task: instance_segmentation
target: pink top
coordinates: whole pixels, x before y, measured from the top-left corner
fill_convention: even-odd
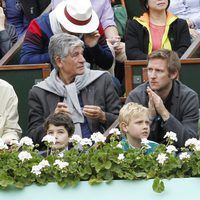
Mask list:
[[[152,39],[153,49],[151,50],[155,51],[153,50],[157,50],[161,48],[162,40],[163,35],[165,30],[165,24],[164,26],[160,26],[153,24],[150,22],[150,28]]]

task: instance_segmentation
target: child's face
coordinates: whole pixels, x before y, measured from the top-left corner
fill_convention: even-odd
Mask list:
[[[68,132],[64,126],[56,126],[52,124],[49,124],[48,131],[47,129],[47,134],[50,135],[54,136],[56,138],[56,142],[55,145],[52,146],[52,149],[64,149],[68,146],[69,138]]]
[[[141,139],[144,138],[148,138],[150,131],[150,122],[148,116],[145,114],[141,114],[141,115],[137,117],[132,119],[127,126],[127,123],[123,128],[123,132],[125,132],[128,140],[132,141],[141,142]]]

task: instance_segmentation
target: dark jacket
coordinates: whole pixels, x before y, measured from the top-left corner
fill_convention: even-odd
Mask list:
[[[20,57],[20,62],[21,64],[25,64],[50,63],[50,59],[48,53],[48,47],[50,38],[53,34],[50,23],[49,14],[45,14],[37,18],[32,20],[30,24],[26,33],[23,45],[21,50]],[[84,56],[87,62],[98,65],[100,67],[106,70],[110,68],[112,66],[113,60],[113,55],[104,39],[104,44],[98,44],[91,48],[87,46],[86,46],[84,50]]]
[[[100,106],[102,110],[106,113],[106,119],[107,119],[105,124],[100,123],[98,120],[92,120],[88,118],[87,119],[89,127],[92,132],[103,131],[109,127],[117,118],[119,113],[120,106],[120,102],[119,98],[114,89],[113,83],[111,77],[108,73],[104,73],[104,74],[82,90],[80,92],[82,99],[84,105],[95,105]],[[41,140],[44,136],[43,124],[45,119],[52,113],[54,112],[58,102],[63,101],[63,97],[57,96],[57,95],[44,90],[37,87],[33,87],[30,91],[29,96],[29,104],[28,131],[28,136],[32,138],[34,142],[40,144]]]
[[[23,8],[20,2],[20,0],[5,0],[5,13],[8,23],[13,25],[14,26],[15,26],[18,37],[20,37],[24,34],[27,29],[29,23],[24,13]]]
[[[14,44],[15,43],[17,42],[17,37],[18,37],[14,26],[9,24],[6,24],[5,29],[6,30],[0,31],[0,58],[4,56],[11,48]]]
[[[199,102],[197,93],[179,81],[175,80],[174,82],[172,95],[171,100],[171,106],[170,110],[168,110],[170,114],[170,118],[164,123],[163,122],[163,127],[167,133],[167,131],[172,131],[176,133],[178,141],[176,145],[178,147],[180,147],[184,146],[186,140],[193,137],[197,138],[198,123],[199,115]],[[148,82],[145,83],[140,85],[130,92],[127,98],[126,103],[131,102],[136,102],[148,107],[148,96],[146,92],[146,87],[147,89]],[[158,123],[154,120],[151,125],[151,132],[149,138],[149,139],[159,143],[161,142],[157,140],[159,134],[158,132],[154,132],[152,128],[155,127],[155,123]]]
[[[125,41],[126,47],[126,51],[127,59],[130,60],[146,60],[149,53],[149,43],[150,43],[148,27],[148,19],[147,15],[143,15],[143,16],[137,19],[130,20],[127,22],[126,31]],[[172,50],[176,51],[178,54],[180,58],[191,44],[190,38],[190,35],[187,23],[186,21],[182,19],[176,18],[172,15],[171,17],[174,17],[174,20],[169,25],[168,37],[171,44]],[[145,27],[144,25],[140,23],[141,19],[142,19],[144,23],[147,22]]]

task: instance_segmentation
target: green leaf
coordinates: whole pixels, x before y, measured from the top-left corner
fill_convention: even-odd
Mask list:
[[[153,186],[152,187],[154,191],[160,193],[164,191],[165,187],[164,186],[164,182],[160,179],[158,177],[154,179]]]
[[[98,163],[97,163],[95,167],[95,168],[97,172],[98,173],[102,168],[102,164]]]
[[[21,182],[16,182],[15,184],[16,188],[22,189],[25,185]]]
[[[89,184],[92,185],[100,184],[102,181],[101,179],[93,178],[92,178],[89,180]]]
[[[112,165],[111,161],[107,161],[105,164],[105,168],[108,169],[110,169]]]
[[[7,178],[7,179],[0,180],[0,186],[5,187],[6,187],[13,184],[13,182],[12,178],[8,177]]]

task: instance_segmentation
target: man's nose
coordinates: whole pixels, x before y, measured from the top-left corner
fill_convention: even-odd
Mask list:
[[[81,53],[80,58],[81,63],[82,62],[85,62],[85,59],[83,55]]]

